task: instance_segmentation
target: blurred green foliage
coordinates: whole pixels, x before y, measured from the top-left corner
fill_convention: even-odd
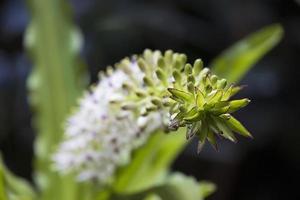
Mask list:
[[[62,138],[63,134],[63,124],[66,117],[70,112],[70,108],[75,105],[76,101],[83,89],[83,81],[87,75],[82,69],[83,65],[78,56],[82,41],[81,35],[77,28],[73,25],[71,11],[68,5],[63,0],[46,0],[42,1],[36,0],[27,0],[31,16],[31,21],[27,29],[25,37],[25,45],[34,64],[33,72],[29,78],[28,83],[30,102],[35,112],[34,123],[37,130],[37,135],[35,143],[36,169],[34,178],[42,193],[42,199],[61,199],[66,200],[70,199],[75,200],[79,195],[80,191],[72,177],[62,177],[51,170],[51,156],[55,148]]]
[[[17,177],[8,170],[4,165],[1,156],[0,158],[0,200],[32,200],[36,199],[36,193],[32,188],[30,184],[25,180]]]
[[[264,56],[268,52],[275,46],[279,43],[282,38],[283,34],[283,29],[280,24],[275,24],[266,27],[256,32],[241,40],[232,46],[227,49],[214,59],[210,65],[214,73],[222,77],[226,78],[228,82],[238,82],[254,64]]]

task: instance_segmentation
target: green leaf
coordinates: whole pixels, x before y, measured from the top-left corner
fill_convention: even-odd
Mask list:
[[[82,42],[82,38],[80,32],[72,23],[72,16],[68,4],[62,0],[45,0],[41,1],[35,0],[27,0],[28,6],[31,17],[31,20],[27,28],[25,38],[25,45],[34,65],[33,71],[28,80],[28,88],[30,92],[30,102],[35,111],[35,115],[33,121],[38,133],[36,138],[35,147],[35,154],[36,158],[35,163],[36,172],[34,177],[38,187],[42,194],[41,199],[72,200],[79,198],[80,189],[72,176],[66,176],[62,177],[56,173],[51,168],[51,156],[62,137],[63,133],[63,126],[65,119],[70,112],[71,107],[75,106],[77,98],[82,93],[87,77],[82,63],[79,58],[79,52]]]
[[[148,195],[142,200],[162,200],[161,197],[154,193],[152,193]]]
[[[209,182],[203,181],[204,182],[199,182],[195,180],[195,178],[184,175],[180,173],[174,173],[168,177],[165,184],[152,191],[154,191],[164,200],[202,200],[208,196],[213,192],[215,191],[215,185]]]
[[[283,29],[281,25],[277,24],[273,24],[262,29],[248,36],[227,49],[223,53],[213,60],[210,65],[214,73],[220,76],[226,78],[230,82],[238,82],[253,65],[257,62],[268,52],[275,46],[279,43],[283,35]]]
[[[198,182],[195,178],[179,173],[175,172],[166,176],[162,183],[141,192],[132,194],[113,194],[110,199],[117,200],[142,200],[140,199],[147,200],[188,200],[202,200],[213,193],[216,189],[215,185],[211,183],[206,181],[202,181]]]
[[[0,199],[3,200],[7,200],[7,197],[5,189],[4,180],[4,173],[6,172],[4,172],[2,164],[0,166]]]
[[[29,183],[25,180],[17,177],[13,174],[5,167],[3,162],[2,161],[1,156],[0,159],[0,199],[3,200],[9,199],[9,200],[13,199],[20,200],[32,200],[36,199],[36,194],[35,192]]]
[[[186,141],[183,133],[184,129],[180,129],[174,133],[166,134],[161,131],[156,132],[152,134],[145,145],[141,147],[134,151],[132,161],[128,165],[121,168],[118,171],[115,182],[113,184],[113,190],[119,194],[130,194],[142,191],[161,184],[165,179],[168,172],[171,164],[178,154],[183,148],[187,142]]]

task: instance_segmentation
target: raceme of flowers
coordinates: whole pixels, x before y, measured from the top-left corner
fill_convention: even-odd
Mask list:
[[[125,58],[115,65],[115,69],[109,66],[106,72],[99,75],[99,83],[93,86],[80,100],[79,107],[67,121],[65,128],[65,138],[54,156],[55,168],[63,173],[75,173],[79,181],[96,180],[101,183],[107,183],[112,180],[116,168],[130,162],[130,155],[133,150],[143,144],[151,133],[158,129],[162,129],[166,131],[175,131],[180,127],[187,127],[187,139],[197,136],[199,140],[198,153],[207,139],[213,146],[217,147],[215,135],[219,135],[232,141],[236,141],[233,131],[245,136],[252,137],[243,125],[230,114],[249,104],[249,99],[231,100],[229,99],[242,88],[231,85],[227,85],[226,80],[213,75],[208,68],[203,68],[202,60],[198,59],[192,65],[187,63],[185,54],[174,53],[169,50],[163,54],[159,51],[145,50],[142,55],[135,55],[130,58]]]

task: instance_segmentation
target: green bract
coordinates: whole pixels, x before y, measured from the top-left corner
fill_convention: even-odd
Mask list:
[[[126,110],[131,110],[135,111],[137,115],[146,116],[154,111],[163,114],[163,125],[166,132],[171,131],[175,131],[180,127],[187,127],[186,138],[191,138],[195,135],[199,137],[198,153],[207,139],[217,149],[217,144],[215,135],[219,135],[234,142],[236,141],[233,131],[247,137],[252,137],[248,130],[236,119],[230,114],[246,106],[250,101],[249,99],[231,100],[229,99],[243,88],[232,85],[227,85],[227,81],[218,77],[210,72],[209,68],[204,68],[201,59],[197,59],[192,65],[186,62],[187,58],[184,54],[174,53],[169,50],[163,54],[159,51],[155,51],[145,50],[142,56],[134,56],[131,60],[127,58],[116,65],[134,78],[134,73],[130,68],[131,63],[136,63],[144,75],[143,77],[135,77],[137,80],[135,85],[124,84],[124,88],[128,88],[128,97],[126,101],[122,103],[121,107]],[[137,79],[141,79],[142,85]]]
[[[187,127],[186,138],[188,139],[196,135],[199,137],[198,153],[204,144],[206,139],[217,149],[217,142],[216,144],[215,134],[221,135],[221,136],[234,142],[236,141],[233,131],[247,137],[252,137],[251,135],[243,125],[230,114],[247,105],[250,101],[249,99],[229,100],[231,96],[232,96],[242,88],[233,86],[226,87],[226,79],[219,79],[214,75],[205,72],[204,74],[199,74],[199,80],[198,84],[189,82],[187,84],[187,88],[181,90],[174,88],[169,88],[168,90],[171,94],[171,98],[175,101],[170,110],[173,117],[169,126],[170,130],[177,130],[178,127],[183,126]],[[189,85],[194,85],[192,86],[189,90]]]

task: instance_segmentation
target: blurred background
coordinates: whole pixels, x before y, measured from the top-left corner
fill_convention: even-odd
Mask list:
[[[224,49],[250,33],[272,23],[281,23],[286,31],[283,41],[251,70],[241,83],[249,86],[239,95],[252,99],[252,103],[236,115],[249,128],[255,139],[251,140],[240,137],[237,145],[221,140],[219,152],[215,152],[211,146],[206,145],[202,153],[197,155],[195,149],[197,144],[192,142],[174,163],[173,169],[181,171],[200,179],[210,180],[216,183],[218,187],[217,192],[208,199],[215,200],[254,200],[300,199],[300,195],[298,189],[300,177],[300,132],[298,127],[300,111],[298,101],[299,86],[297,80],[300,69],[300,2],[292,0],[158,0],[145,1],[137,0],[112,0],[108,1],[92,0],[70,0],[74,13],[74,20],[81,29],[84,37],[84,45],[81,54],[88,66],[91,74],[91,82],[96,82],[98,71],[126,56],[136,53],[140,53],[146,48],[163,50],[170,49],[188,54],[189,62],[200,56],[207,64]],[[34,132],[30,122],[31,114],[27,101],[26,80],[31,70],[31,64],[24,51],[23,44],[23,35],[30,18],[23,0],[0,0],[0,149],[3,154],[7,166],[18,175],[31,180]]]

